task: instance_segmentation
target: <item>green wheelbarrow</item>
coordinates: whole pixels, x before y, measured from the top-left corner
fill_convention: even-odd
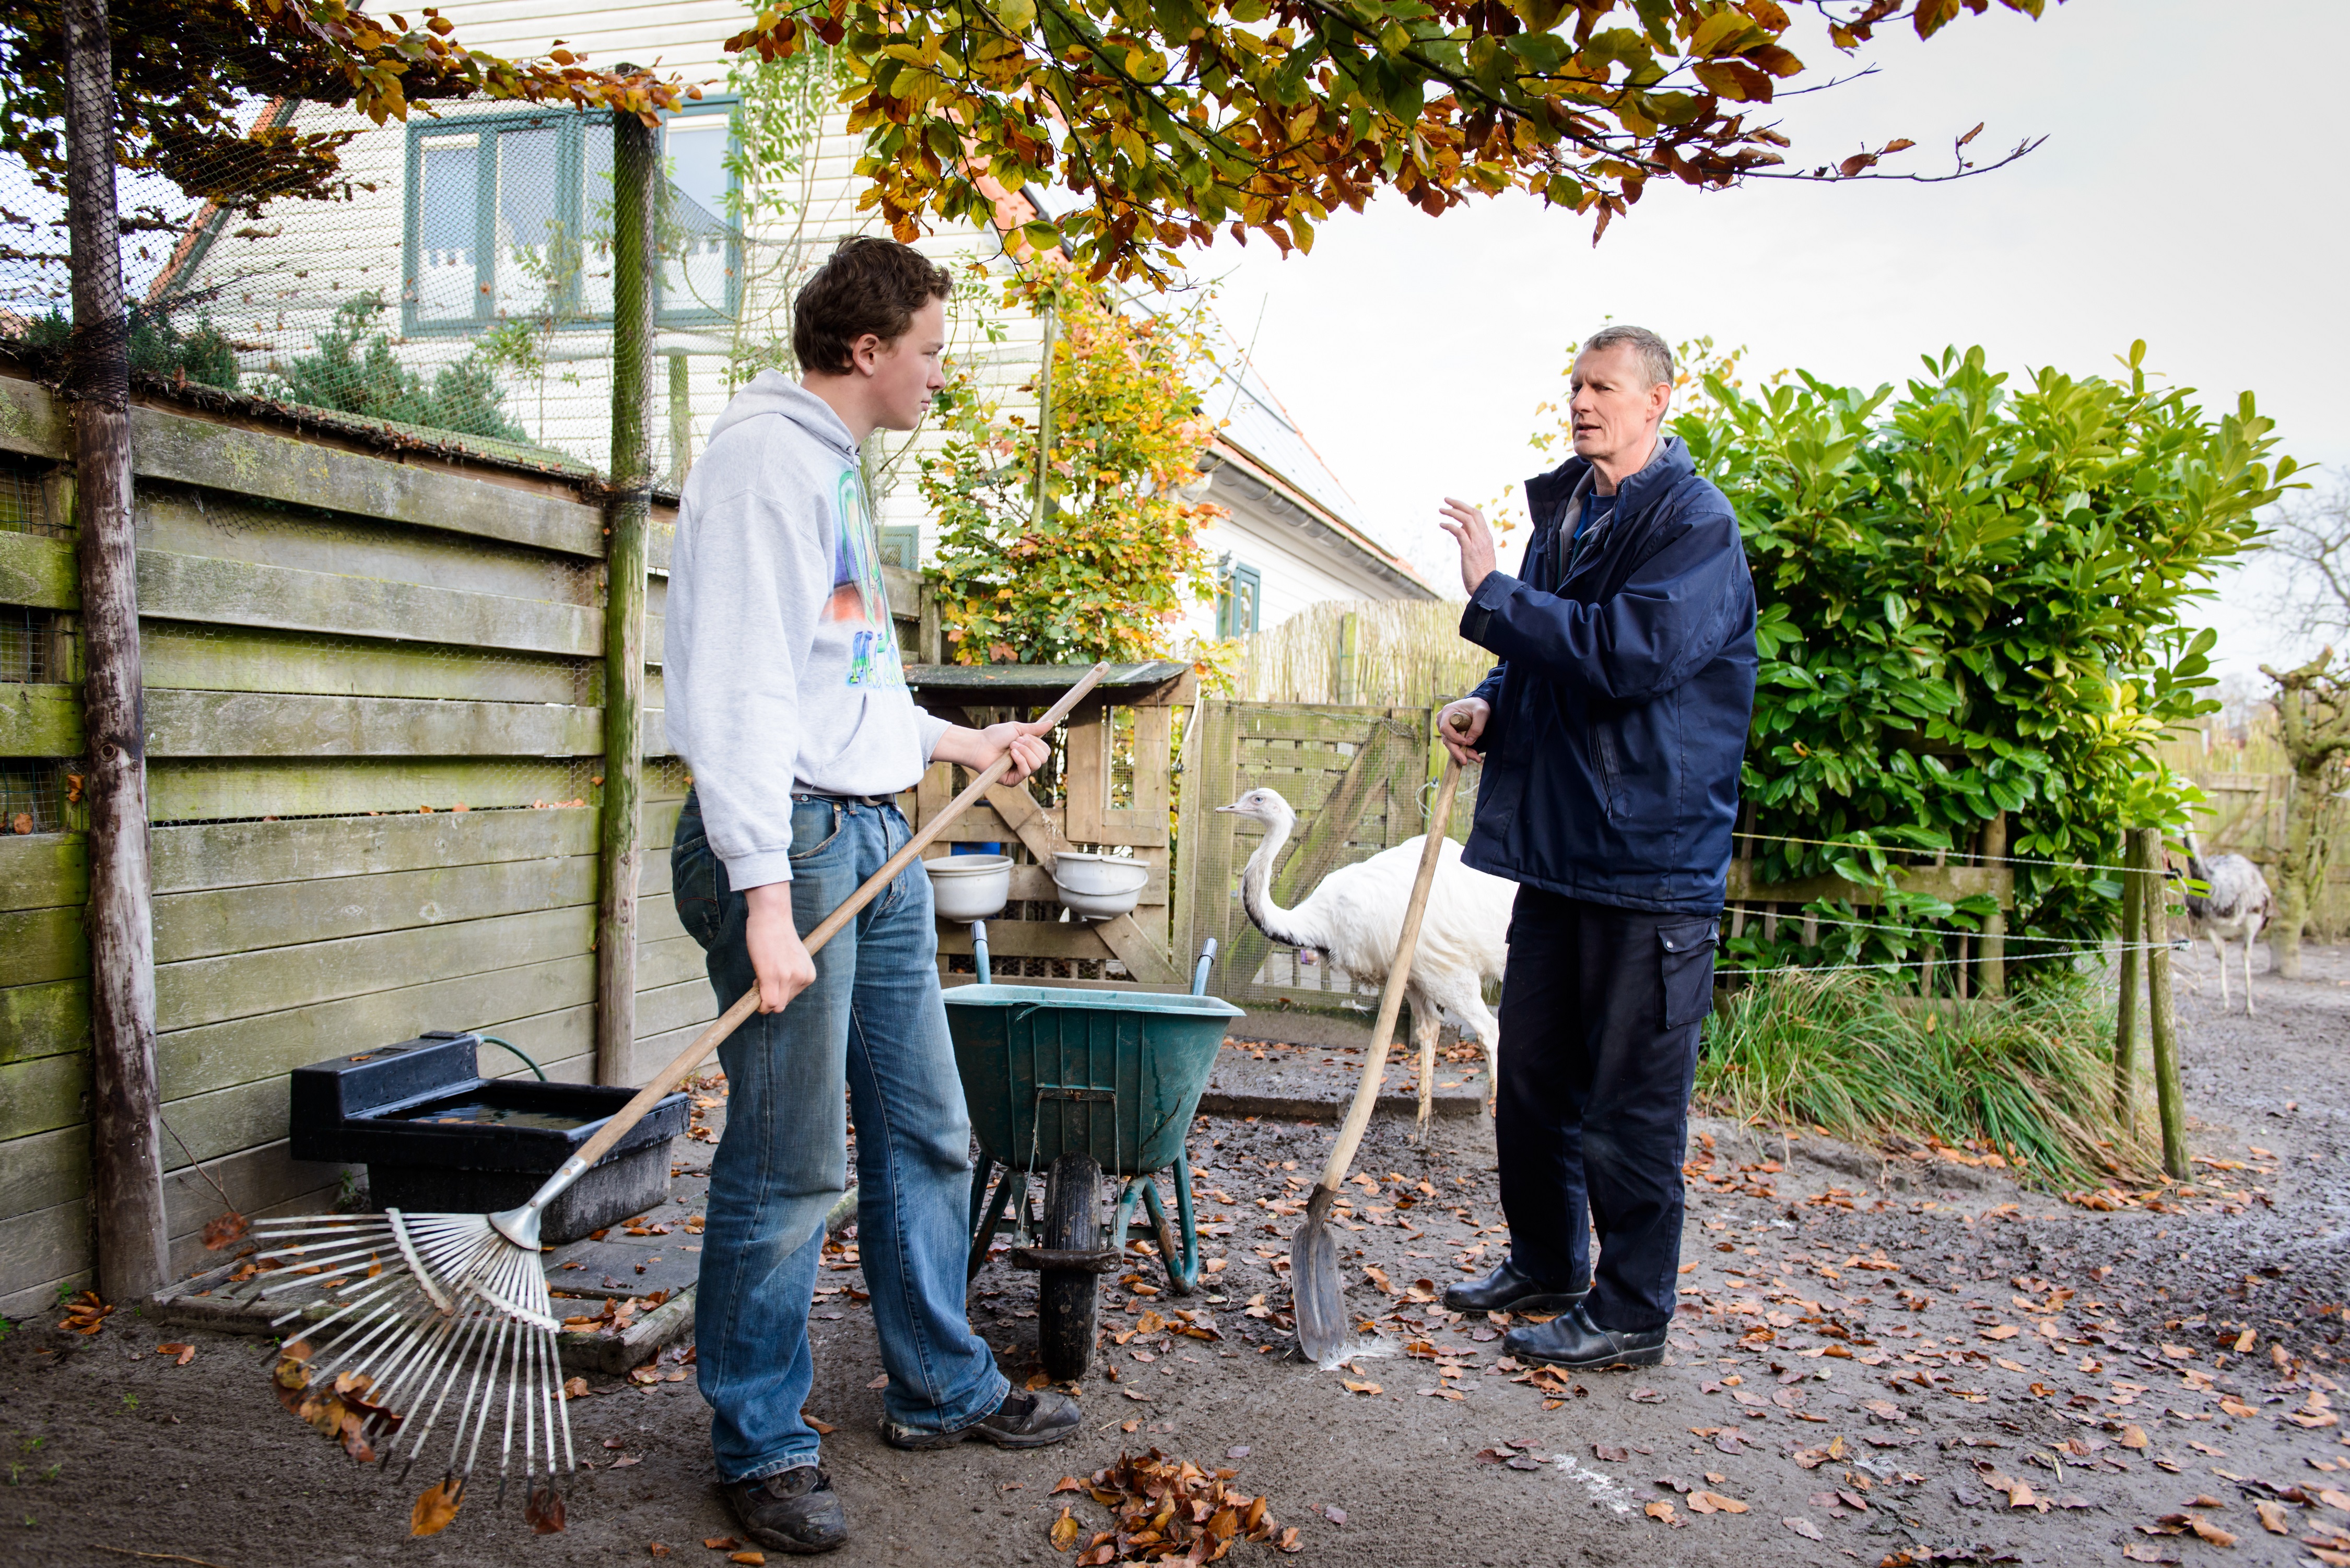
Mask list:
[[[1065,1382],[1085,1375],[1097,1334],[1097,1277],[1134,1264],[1124,1244],[1134,1238],[1155,1241],[1170,1295],[1188,1295],[1197,1285],[1201,1266],[1185,1137],[1230,1022],[1245,1010],[1203,992],[1216,946],[1211,939],[1198,963],[1189,995],[991,984],[983,923],[972,927],[980,983],[945,992],[951,1036],[982,1158],[972,1175],[969,1276],[977,1276],[1000,1230],[1012,1231],[1011,1264],[1038,1271],[1040,1358],[1048,1376]],[[1028,1176],[1046,1177],[1041,1221],[1029,1213]],[[1171,1168],[1177,1201],[1171,1218],[1154,1178]],[[1105,1174],[1122,1182],[1105,1215]],[[1147,1210],[1148,1223],[1135,1223],[1138,1203]]]

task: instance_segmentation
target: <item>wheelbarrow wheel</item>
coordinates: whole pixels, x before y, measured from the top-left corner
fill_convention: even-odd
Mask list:
[[[1047,1376],[1058,1382],[1081,1378],[1087,1370],[1097,1335],[1097,1281],[1090,1271],[1040,1270],[1038,1312],[1040,1360]],[[1047,1177],[1044,1239],[1046,1249],[1088,1251],[1098,1247],[1100,1166],[1089,1154],[1070,1153],[1055,1159]]]

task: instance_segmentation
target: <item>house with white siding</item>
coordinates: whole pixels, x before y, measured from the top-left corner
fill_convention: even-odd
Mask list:
[[[249,390],[279,387],[330,329],[380,333],[427,389],[448,369],[494,364],[505,431],[600,468],[608,442],[610,275],[594,237],[608,222],[609,126],[604,116],[526,105],[461,102],[377,129],[344,112],[296,103],[272,106],[276,121],[306,130],[356,129],[341,157],[353,188],[348,202],[274,203],[258,223],[212,212],[196,223],[154,284],[154,296],[193,300],[235,345]],[[775,358],[787,334],[781,307],[806,267],[849,234],[887,231],[859,205],[858,140],[829,102],[805,116],[796,156],[783,169],[759,164],[759,201],[746,202],[742,67],[722,47],[751,19],[734,0],[667,0],[565,12],[545,0],[454,0],[442,8],[466,46],[517,58],[562,45],[597,64],[648,66],[701,85],[703,96],[663,120],[667,256],[657,288],[660,471],[678,483],[736,383]],[[1222,592],[1192,628],[1203,635],[1243,635],[1321,600],[1438,597],[1411,566],[1372,536],[1357,506],[1260,377],[1237,352],[1207,395],[1223,423],[1193,494],[1227,509],[1210,536]],[[999,229],[942,223],[920,247],[971,283],[954,303],[951,355],[1007,391],[1028,380],[1043,348],[1037,322],[1001,305],[996,279],[1012,267]],[[897,566],[918,566],[933,542],[911,470],[927,437],[920,433],[874,461],[884,551]],[[1027,199],[1008,193],[998,203],[1006,226],[1032,214]]]

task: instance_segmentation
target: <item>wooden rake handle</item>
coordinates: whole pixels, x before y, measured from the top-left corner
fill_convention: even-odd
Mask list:
[[[1439,863],[1461,769],[1459,760],[1449,757],[1429,819],[1416,877],[1384,989],[1366,1065],[1336,1143],[1320,1174],[1318,1187],[1335,1195],[1349,1167],[1372,1115],[1381,1083],[1391,1034],[1397,1023],[1425,911]]]
[[[572,1158],[532,1202],[536,1205],[550,1199],[571,1183],[562,1179],[575,1167],[583,1171],[602,1158],[660,1100],[685,1078],[757,1008],[760,992],[756,983],[665,1066]],[[1008,749],[865,882],[804,940],[806,950],[813,956],[882,891],[963,812],[979,804],[987,790],[999,781],[1013,763]],[[1107,675],[1111,665],[1097,662],[1038,722],[1056,725]]]

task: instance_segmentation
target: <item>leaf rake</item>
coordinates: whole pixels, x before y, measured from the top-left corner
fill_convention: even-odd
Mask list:
[[[461,1508],[492,1423],[500,1426],[499,1501],[512,1479],[516,1425],[520,1423],[526,1521],[541,1534],[563,1530],[566,1512],[556,1478],[577,1471],[556,1337],[560,1329],[540,1261],[541,1214],[732,1033],[759,1003],[755,985],[653,1077],[522,1206],[497,1214],[384,1213],[281,1217],[254,1222],[265,1249],[255,1259],[281,1272],[260,1293],[288,1303],[271,1327],[296,1324],[273,1379],[286,1407],[362,1460],[400,1459],[403,1482],[446,1416],[451,1423],[440,1476],[411,1511],[411,1534],[437,1533]],[[804,940],[813,956],[1011,767],[1009,753],[980,774]],[[1108,671],[1108,664],[1096,664],[1043,717],[1057,724]]]

